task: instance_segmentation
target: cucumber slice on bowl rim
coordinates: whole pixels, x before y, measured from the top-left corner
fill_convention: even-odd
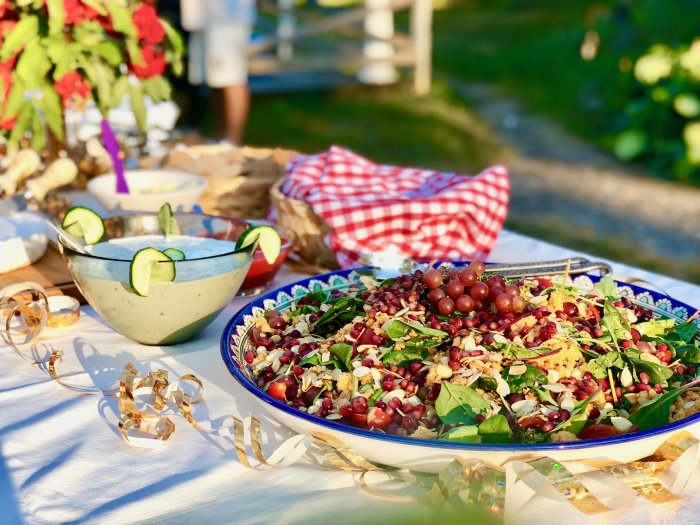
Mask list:
[[[95,212],[88,208],[80,206],[74,206],[67,211],[62,222],[61,226],[68,234],[85,240],[86,244],[90,245],[98,243],[105,234],[105,225],[103,219]]]
[[[236,246],[236,250],[255,244],[254,252],[258,245],[259,246],[267,262],[272,265],[276,261],[280,254],[281,250],[281,239],[278,233],[273,227],[266,225],[258,225],[249,228],[243,232],[237,241]]]
[[[163,253],[168,256],[171,260],[176,261],[181,261],[186,259],[184,252],[180,250],[175,248],[170,247],[163,250]]]
[[[166,202],[160,209],[158,213],[159,224],[161,231],[165,237],[172,235],[180,235],[181,233],[177,222],[175,218],[170,204]]]
[[[148,295],[151,284],[165,282],[173,281],[176,275],[175,264],[171,258],[163,252],[151,247],[147,247],[138,251],[133,257],[130,265],[129,276],[130,285],[136,294],[143,297]]]

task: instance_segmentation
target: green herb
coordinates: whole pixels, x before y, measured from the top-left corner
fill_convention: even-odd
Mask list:
[[[316,302],[323,304],[331,300],[331,296],[329,291],[321,288],[320,288],[308,293],[305,297],[311,301]]]
[[[314,329],[315,333],[319,335],[324,336],[330,333],[351,321],[358,315],[364,315],[364,301],[357,297],[350,296],[339,298],[331,301],[329,310],[325,311],[316,323]]]
[[[553,352],[551,348],[547,348],[531,349],[519,346],[512,343],[504,343],[497,345],[493,345],[493,347],[503,352],[504,359],[529,359],[539,357],[542,355]]]
[[[351,367],[352,355],[353,349],[351,345],[343,343],[336,343],[329,348],[330,352],[340,359],[342,363],[345,370],[351,370],[352,366]]]
[[[691,343],[698,333],[700,329],[694,322],[687,322],[680,324],[678,324],[672,332],[668,334],[667,339],[670,341],[680,341],[686,343]]]
[[[672,405],[679,396],[693,387],[697,387],[698,381],[695,381],[677,389],[669,391],[656,397],[651,401],[639,408],[630,415],[629,421],[635,425],[641,430],[646,430],[658,427],[667,424],[670,416],[670,410]]]
[[[665,335],[675,326],[675,321],[671,319],[653,319],[648,321],[636,324],[635,327],[643,336],[651,338],[660,337]]]
[[[335,368],[343,369],[344,364],[336,359],[331,359],[322,363],[320,353],[316,353],[316,354],[306,357],[300,360],[299,366],[309,365],[313,366],[322,365],[326,366],[330,365]]]
[[[451,429],[440,437],[441,440],[456,442],[473,443],[480,442],[480,437],[478,434],[478,428],[472,424],[468,426],[463,426]]]
[[[526,370],[523,374],[511,376],[509,370],[513,367],[508,367],[505,371],[502,377],[508,383],[511,392],[520,393],[526,388],[531,388],[547,382],[547,377],[545,373],[537,367],[529,365],[526,365]]]
[[[399,339],[409,335],[412,329],[418,334],[432,337],[442,339],[448,336],[447,332],[427,327],[417,323],[410,323],[397,319],[393,319],[386,329],[387,335],[392,339]]]
[[[556,401],[554,400],[550,391],[546,389],[534,389],[534,393],[537,395],[541,402],[549,404],[555,406],[557,405]]]
[[[587,410],[586,409],[590,402],[598,396],[600,392],[599,388],[595,393],[582,400],[577,402],[572,411],[569,419],[556,426],[549,434],[562,430],[566,430],[576,435],[580,433],[586,425],[588,420]]]
[[[608,368],[614,368],[623,369],[625,366],[625,361],[623,356],[620,352],[614,351],[609,352],[589,361],[588,364],[588,368],[592,375],[597,378],[606,378],[608,374]]]
[[[476,416],[485,412],[489,409],[489,404],[487,400],[469,387],[457,385],[443,381],[440,392],[435,404],[436,412],[441,421],[448,425],[474,425]]]
[[[379,401],[383,396],[385,392],[381,389],[379,389],[369,398],[368,402],[369,406],[375,406],[377,401]]]
[[[299,308],[297,308],[288,312],[289,318],[293,318],[299,315],[306,314],[310,314],[317,313],[320,308],[309,305],[304,305]]]
[[[676,349],[676,356],[686,363],[693,364],[700,364],[700,349],[696,340],[695,344],[689,344],[681,346]]]
[[[497,414],[490,417],[478,426],[478,432],[481,437],[483,442],[488,443],[505,443],[509,442],[512,436],[512,431],[505,416],[500,414]]]
[[[496,391],[498,386],[498,382],[494,378],[487,376],[482,375],[478,378],[477,383],[478,387],[484,390],[489,391]]]
[[[609,301],[606,301],[604,307],[604,316],[601,320],[601,323],[604,329],[611,338],[614,345],[619,349],[617,342],[618,339],[628,339],[630,336],[629,323],[624,318],[617,308]]]
[[[385,354],[382,358],[382,362],[386,364],[394,364],[400,366],[412,361],[425,359],[428,355],[425,351],[409,349],[404,349],[406,350],[391,351]]]
[[[630,357],[628,357],[629,360],[634,367],[637,374],[644,372],[649,376],[649,381],[655,384],[657,383],[665,386],[667,384],[667,380],[674,375],[671,369],[663,365]]]
[[[611,299],[619,299],[619,292],[616,284],[614,280],[608,277],[603,277],[594,287],[600,292],[603,297]]]

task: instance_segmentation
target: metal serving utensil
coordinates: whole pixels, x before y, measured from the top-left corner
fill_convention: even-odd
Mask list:
[[[495,264],[487,265],[486,270],[487,273],[494,273],[510,277],[532,277],[546,275],[581,274],[597,271],[601,277],[612,273],[612,268],[606,263],[598,261],[591,261],[583,257],[575,257],[566,259],[549,261],[542,261],[525,263],[503,264]]]

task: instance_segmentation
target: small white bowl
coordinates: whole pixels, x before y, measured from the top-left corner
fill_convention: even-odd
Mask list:
[[[169,202],[174,211],[187,212],[191,211],[207,185],[206,179],[198,175],[179,171],[160,169],[151,170],[126,170],[125,175],[130,193],[122,194],[116,192],[116,178],[113,173],[102,175],[92,179],[88,183],[87,188],[88,192],[95,196],[103,207],[109,212],[134,211],[157,212],[165,202]]]

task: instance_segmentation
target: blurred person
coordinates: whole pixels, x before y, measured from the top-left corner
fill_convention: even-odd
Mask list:
[[[250,106],[250,94],[248,84],[248,64],[246,48],[250,39],[252,26],[255,20],[255,0],[181,0],[182,26],[190,32],[188,51],[188,76],[191,84],[206,84],[210,87],[220,89],[223,96],[223,136],[237,146],[242,143]]]

